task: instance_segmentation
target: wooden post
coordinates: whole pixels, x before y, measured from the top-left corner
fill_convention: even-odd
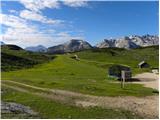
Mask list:
[[[123,84],[122,88],[124,88],[125,80],[125,71],[124,73]]]
[[[124,88],[125,80],[125,71],[121,71],[121,79],[122,77],[121,82],[121,88]]]

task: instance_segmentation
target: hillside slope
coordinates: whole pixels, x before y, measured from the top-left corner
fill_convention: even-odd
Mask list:
[[[39,86],[47,88],[54,88],[70,90],[72,91],[84,93],[96,95],[114,96],[118,95],[119,96],[133,95],[134,96],[143,96],[153,94],[151,89],[142,87],[142,85],[138,85],[130,84],[126,86],[126,89],[121,89],[121,87],[119,83],[111,83],[112,78],[109,78],[107,73],[105,69],[98,67],[94,65],[91,65],[82,61],[77,61],[71,58],[67,55],[60,55],[62,56],[57,56],[54,60],[48,63],[42,64],[36,67],[29,69],[11,72],[3,72],[2,75],[2,79],[5,80],[12,80],[32,85]]]
[[[48,62],[34,66],[32,68],[6,72],[2,72],[2,86],[3,90],[2,101],[11,101],[23,104],[31,107],[35,111],[39,113],[40,117],[45,118],[111,118],[142,118],[136,115],[132,109],[136,110],[135,105],[141,112],[143,108],[139,109],[139,105],[146,105],[144,102],[144,99],[151,100],[155,103],[154,99],[147,97],[153,95],[157,95],[157,91],[153,89],[144,87],[143,85],[131,83],[126,83],[124,89],[121,88],[121,84],[114,79],[109,77],[107,73],[108,65],[113,64],[123,64],[132,66],[136,66],[135,62],[131,63],[132,59],[135,60],[135,58],[130,56],[136,54],[139,56],[143,57],[148,55],[151,62],[148,62],[153,66],[157,66],[157,59],[154,58],[154,55],[157,55],[158,47],[152,47],[148,48],[136,49],[134,51],[130,51],[123,49],[95,49],[83,51],[71,54],[58,55],[52,60]],[[8,53],[23,57],[31,58],[36,60],[36,58],[44,54],[35,54],[23,52],[18,52],[7,50]],[[94,106],[86,108],[80,107],[83,106],[79,103],[87,104],[97,102],[98,100],[104,109]],[[84,96],[94,95],[95,99],[91,98],[89,103],[87,96],[85,97],[86,101],[84,103],[84,98],[81,96],[76,97],[70,93],[75,93],[80,94]],[[111,103],[115,103],[126,106],[127,102],[129,107],[125,110],[131,110],[132,114],[128,111],[124,111],[123,109],[119,109],[116,105]],[[113,99],[108,98],[102,102],[102,96],[112,96]],[[108,110],[108,104],[116,106],[115,108]],[[73,57],[76,53],[80,59],[80,60],[73,59]],[[144,70],[137,71],[138,68],[133,68],[133,72],[143,72]],[[152,109],[155,110],[152,104],[152,108],[147,110],[150,114]],[[76,106],[75,102],[77,99],[79,106]],[[104,103],[108,103],[105,109],[104,107]],[[123,96],[123,105],[121,101],[120,101]],[[3,119],[6,115],[2,114]],[[148,102],[147,105],[151,104],[151,102]],[[155,117],[151,118],[157,118],[157,113]],[[142,111],[142,115],[146,117],[143,113]],[[135,100],[136,97],[139,100]],[[130,57],[132,58],[127,58],[127,56]],[[106,102],[107,100],[111,102]],[[143,101],[139,101],[141,99]],[[128,100],[129,102],[125,101]]]
[[[110,65],[114,64],[118,64],[130,66],[133,71],[133,74],[141,72],[143,72],[148,69],[139,69],[138,66],[139,63],[144,60],[145,61],[150,65],[150,68],[158,68],[159,64],[159,47],[157,46],[153,46],[149,47],[139,48],[136,49],[128,50],[120,48],[112,48],[96,49],[88,50],[75,53],[73,54],[77,54],[80,59],[85,60],[86,63],[88,60],[88,63],[97,65],[100,67],[107,69]]]
[[[24,68],[29,68],[33,67],[33,66],[38,64],[47,62],[54,58],[54,56],[50,55],[43,54],[30,52],[24,50],[18,46],[14,45],[2,45],[1,48],[1,70],[4,71],[18,70]]]

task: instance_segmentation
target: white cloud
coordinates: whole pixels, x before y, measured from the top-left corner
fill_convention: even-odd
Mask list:
[[[18,14],[18,11],[11,9],[13,10],[9,10],[10,13]]]
[[[84,7],[88,5],[87,2],[88,1],[78,0],[20,0],[20,3],[24,5],[26,9],[28,9],[32,11],[39,12],[44,9],[47,8],[53,9],[53,8],[55,9],[60,8],[61,4],[63,4],[70,7]]]
[[[46,8],[59,8],[60,5],[58,1],[56,0],[20,0],[20,3],[24,5],[25,7],[26,8],[32,11],[39,12],[41,11],[39,10],[42,10]]]
[[[48,47],[48,46],[52,46],[60,44],[65,42],[71,39],[76,38],[81,38],[79,37],[73,36],[69,34],[66,32],[60,32],[60,33],[55,30],[51,28],[50,29],[46,29],[40,30],[39,27],[41,26],[37,26],[35,25],[30,23],[30,24],[24,19],[17,16],[2,14],[0,14],[1,18],[2,16],[1,24],[5,25],[7,30],[2,34],[0,36],[2,39],[2,41],[8,44],[15,44],[20,46],[23,47],[31,46],[40,45],[40,44]]]
[[[2,20],[1,19],[0,24],[11,27],[18,28],[25,28],[27,23],[26,22],[25,20],[18,17],[18,16],[11,15],[1,14],[0,12],[0,17]]]
[[[29,28],[27,29],[28,28],[24,29],[20,29],[10,28],[5,32],[6,33],[2,35],[2,38],[3,42],[7,43],[8,44],[15,44],[20,46],[24,48],[28,46],[32,46],[43,45],[48,47],[56,45],[61,44],[68,41],[72,39],[83,39],[82,37],[72,36],[70,34],[64,33],[54,33],[51,35],[52,34],[47,34],[37,31],[39,30]]]
[[[64,0],[63,3],[65,5],[72,7],[83,7],[87,6],[87,2],[86,1],[78,0]]]
[[[41,44],[48,47],[48,46],[52,46],[60,44],[70,40],[71,39],[83,39],[83,37],[79,36],[74,36],[66,32],[57,32],[56,28],[54,30],[52,25],[58,25],[59,30],[60,28],[60,27],[64,21],[63,20],[51,19],[46,17],[48,16],[43,16],[42,14],[42,10],[48,8],[59,8],[61,4],[72,7],[83,7],[87,5],[87,2],[82,1],[70,0],[61,1],[55,0],[19,0],[20,3],[24,5],[25,9],[21,11],[10,10],[9,13],[14,13],[18,16],[13,15],[5,14],[0,13],[0,24],[5,25],[5,30],[4,32],[0,34],[0,38],[2,38],[2,41],[8,44],[14,44],[18,45],[22,47],[32,46]],[[37,21],[45,24],[44,25],[44,26],[39,25],[38,27],[38,24],[33,24],[32,20],[33,21]],[[45,28],[45,25],[50,25],[50,26]]]
[[[15,44],[21,46],[21,47],[32,46],[41,44],[46,46],[51,45],[53,44],[52,37],[49,36],[45,34],[40,33],[36,30],[28,28],[27,30],[27,28],[22,30],[22,29],[9,28],[5,33],[5,34],[2,35],[2,40],[6,43],[11,44]]]
[[[20,17],[30,20],[37,21],[44,23],[51,24],[59,24],[63,21],[59,20],[55,20],[49,19],[47,17],[35,12],[27,10],[24,10],[20,12]]]

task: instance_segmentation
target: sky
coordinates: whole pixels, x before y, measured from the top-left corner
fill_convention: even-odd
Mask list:
[[[72,39],[80,39],[84,40],[88,42],[92,45],[96,45],[99,41],[100,43],[103,39],[116,38],[132,35],[146,35],[144,34],[158,35],[159,31],[158,30],[159,23],[158,22],[159,15],[158,10],[158,1],[133,1],[131,2],[127,1],[123,2],[113,1],[89,1],[65,0],[61,1],[53,0],[20,0],[8,1],[2,0],[1,3],[0,21],[1,27],[0,40],[7,44],[15,44],[20,46],[24,48],[30,46],[42,45],[48,47],[60,44],[68,41]]]

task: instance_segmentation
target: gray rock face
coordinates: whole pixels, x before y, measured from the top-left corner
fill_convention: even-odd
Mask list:
[[[108,40],[110,39],[105,39],[104,41],[98,44],[97,45],[98,48],[102,48],[115,47],[115,39],[112,39]]]
[[[134,35],[136,36],[126,36],[122,38],[116,39],[110,39],[106,40],[106,39],[102,42],[98,44],[97,45],[98,48],[104,48],[113,47],[124,48],[128,49],[133,48],[143,47],[147,46],[158,45],[159,43],[159,38],[158,36],[146,35],[142,36],[138,36]]]
[[[26,47],[25,50],[35,52],[46,52],[47,50],[47,48],[41,45],[36,46]]]
[[[137,45],[133,42],[127,37],[125,37],[117,40],[115,40],[115,47],[122,48],[127,48],[125,49],[132,48],[136,48],[139,46]]]
[[[133,42],[137,45],[142,46],[142,47],[145,46],[158,45],[159,43],[159,37],[158,36],[144,35],[145,36],[140,37],[142,36],[130,36],[130,38],[132,41]]]
[[[47,52],[50,53],[62,53],[73,52],[82,50],[87,49],[93,48],[92,47],[88,42],[81,40],[72,39],[71,41],[70,39],[70,41],[60,45],[55,46],[48,48]]]
[[[28,107],[23,105],[12,102],[2,102],[1,100],[1,113],[20,113],[32,115],[37,115],[37,113],[32,110]]]

